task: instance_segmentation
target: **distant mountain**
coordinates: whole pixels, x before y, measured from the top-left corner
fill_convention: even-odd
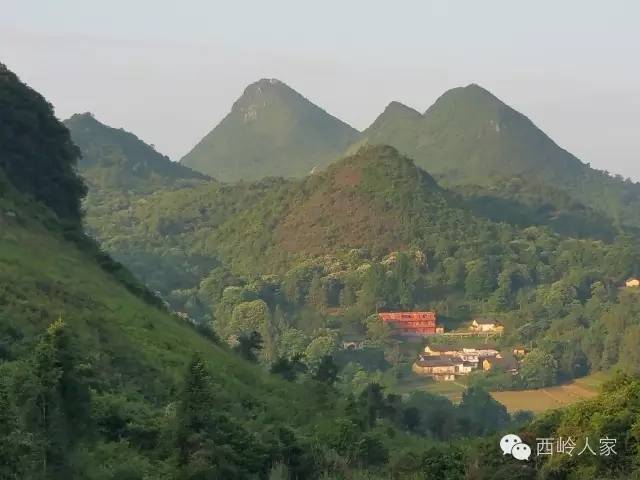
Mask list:
[[[324,473],[330,457],[315,462],[317,447],[329,452],[332,440],[314,439],[318,431],[328,431],[343,413],[337,391],[309,377],[305,384],[290,383],[255,366],[216,343],[211,329],[167,312],[161,301],[77,229],[69,229],[68,220],[74,220],[79,228],[81,195],[86,191],[74,168],[78,153],[64,125],[55,118],[51,105],[0,64],[0,316],[0,479],[127,478],[220,478],[247,479],[276,477],[315,478]],[[142,164],[156,175],[156,163]],[[120,164],[131,168],[126,155]],[[121,192],[113,191],[111,197],[122,197]]]
[[[269,176],[300,177],[308,174],[312,169],[324,167],[337,158],[358,138],[358,132],[350,126],[329,114],[279,80],[273,79],[263,79],[248,86],[241,97],[235,102],[230,113],[181,160],[182,164],[224,181],[253,180]]]
[[[563,179],[579,174],[584,166],[578,159],[558,146],[526,117],[505,104],[489,92],[478,85],[473,84],[466,87],[451,89],[444,94],[422,115],[400,115],[397,107],[389,106],[363,134],[370,142],[394,145],[415,160],[419,165],[433,173],[445,176],[455,181],[483,183],[496,176],[515,175],[531,175],[546,177],[561,174]]]
[[[462,199],[443,188],[427,173],[391,146],[365,146],[353,154],[330,165],[327,169],[301,179],[291,180],[272,178],[253,183],[242,182],[234,185],[211,184],[170,192],[158,192],[125,205],[108,199],[88,210],[87,222],[90,230],[117,259],[130,266],[146,283],[170,296],[170,291],[180,285],[181,290],[198,287],[204,275],[219,264],[240,276],[270,273],[283,274],[301,263],[314,258],[342,258],[355,248],[379,260],[395,251],[435,249],[440,244],[460,245],[478,238],[494,238],[498,230],[510,230],[508,225],[500,225],[475,215]],[[176,280],[169,285],[168,278]]]
[[[593,169],[559,146],[530,120],[478,85],[473,84],[466,87],[452,89],[444,94],[422,115],[407,107],[393,102],[363,133],[363,139],[358,143],[388,144],[414,159],[416,163],[438,177],[445,185],[482,185],[489,186],[513,177],[542,181],[563,190],[577,200],[611,217],[618,224],[640,226],[640,186]]]
[[[79,163],[79,170],[91,186],[106,189],[131,190],[146,193],[161,188],[192,185],[208,180],[207,176],[192,170],[176,162],[172,162],[169,158],[156,151],[154,147],[145,143],[133,134],[124,130],[110,127],[99,122],[91,113],[76,114],[64,121],[71,134],[74,143],[80,148],[81,156]]]

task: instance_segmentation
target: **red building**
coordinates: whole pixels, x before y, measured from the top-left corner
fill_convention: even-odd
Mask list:
[[[394,333],[405,336],[423,336],[434,335],[436,332],[436,313],[431,311],[425,312],[393,312],[379,313],[381,320],[389,325],[393,329]]]

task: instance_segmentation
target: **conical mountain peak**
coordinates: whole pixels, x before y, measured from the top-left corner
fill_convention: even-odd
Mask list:
[[[315,168],[324,167],[343,153],[357,139],[359,132],[319,107],[280,80],[274,79],[262,79],[246,87],[242,95],[234,104],[231,112],[181,160],[186,165],[226,181],[252,180],[270,176],[299,177],[307,175]]]

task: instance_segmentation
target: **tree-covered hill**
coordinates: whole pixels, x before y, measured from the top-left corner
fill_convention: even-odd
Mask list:
[[[354,479],[419,478],[445,475],[455,480],[464,478],[469,428],[478,435],[490,434],[512,425],[505,408],[480,389],[470,388],[459,405],[425,393],[403,400],[372,380],[358,389],[339,377],[332,355],[323,348],[333,333],[328,329],[300,355],[289,357],[280,352],[268,365],[255,365],[258,356],[274,351],[270,336],[239,335],[233,349],[220,342],[210,328],[173,314],[121,266],[104,253],[72,223],[53,209],[60,204],[35,194],[40,184],[29,185],[13,171],[11,177],[0,167],[0,478],[52,480],[75,478],[94,480],[149,479]],[[229,307],[235,294],[240,293],[233,317],[238,324],[256,323],[255,312],[266,313],[260,301],[247,298],[248,292],[225,290]],[[53,156],[68,140],[49,107],[38,103],[46,121],[57,127],[42,135]],[[227,215],[251,207],[252,199],[237,204],[225,194],[218,201],[221,223]],[[242,186],[245,192],[259,197],[268,189],[292,186],[276,179],[270,183]],[[396,158],[422,185],[438,190],[428,175],[416,171],[406,159]],[[75,184],[82,186],[68,158],[51,158],[52,174],[60,161]],[[21,158],[26,171],[43,160],[26,152]],[[68,204],[79,205],[83,187],[69,193]],[[212,182],[193,190],[225,188]],[[184,189],[168,193],[180,195],[192,190]],[[274,319],[273,330],[285,327]],[[0,117],[4,118],[6,105],[0,105]]]
[[[564,190],[534,178],[528,177],[514,177],[497,180],[491,185],[467,185],[455,187],[455,191],[460,194],[464,202],[476,215],[496,221],[503,222],[522,227],[533,226],[546,226],[558,233],[565,236],[583,238],[592,238],[610,241],[620,233],[615,221],[606,215],[577,201]],[[628,227],[624,229],[630,233],[637,233],[637,228]]]
[[[132,191],[136,193],[150,193],[159,189],[169,189],[194,185],[207,181],[208,177],[172,161],[167,157],[157,152],[154,147],[147,144],[134,135],[122,129],[115,129],[101,123],[91,113],[75,114],[63,122],[71,134],[72,141],[79,147],[81,154],[78,166],[83,177],[90,187],[90,194],[96,194],[107,190]]]
[[[171,192],[160,192],[125,203],[104,203],[96,216],[89,208],[89,229],[117,259],[130,266],[134,272],[178,309],[212,325],[223,339],[232,341],[235,336],[257,328],[266,339],[265,360],[285,351],[291,353],[291,339],[296,337],[296,351],[306,351],[318,337],[325,343],[320,351],[331,351],[339,337],[357,334],[384,348],[390,332],[378,329],[374,313],[381,309],[437,309],[447,329],[459,326],[479,315],[500,318],[507,330],[503,345],[525,344],[538,350],[531,375],[521,377],[485,376],[476,380],[497,389],[547,385],[597,370],[625,364],[627,328],[639,321],[629,310],[634,298],[618,288],[628,276],[640,273],[640,251],[631,237],[622,235],[611,242],[563,236],[544,226],[498,222],[481,197],[461,196],[442,188],[433,178],[392,147],[369,146],[302,180],[266,179],[260,182],[231,185],[212,184]],[[546,190],[512,188],[512,194],[534,203],[551,194]],[[583,216],[565,217],[596,222],[597,215],[582,209]],[[566,202],[570,211],[571,201],[560,195],[556,203]]]
[[[617,366],[636,376],[640,370],[637,345],[640,334],[639,291],[618,288],[621,279],[640,270],[640,252],[631,238],[621,237],[613,245],[589,239],[564,238],[543,227],[518,228],[475,216],[467,204],[391,147],[367,147],[318,174],[299,180],[272,179],[229,186],[215,182],[113,198],[103,194],[89,210],[90,225],[114,254],[137,256],[143,281],[156,282],[168,300],[202,316],[200,323],[171,313],[164,303],[82,233],[79,206],[85,189],[73,166],[78,153],[47,103],[3,67],[0,79],[0,112],[3,140],[0,161],[0,478],[47,480],[78,478],[93,480],[148,479],[446,479],[629,477],[635,471],[638,382],[624,376],[605,388],[601,397],[530,424],[523,435],[607,434],[622,439],[620,464],[603,459],[564,459],[514,464],[498,453],[496,438],[468,439],[515,431],[528,416],[511,417],[480,385],[539,387],[595,369]],[[402,356],[388,348],[389,333],[373,314],[379,308],[436,308],[445,322],[467,318],[478,311],[501,318],[507,330],[503,346],[525,341],[532,348],[518,376],[497,374],[473,379],[458,405],[422,391],[404,398],[384,391],[385,380],[402,377]],[[382,350],[390,375],[368,371],[353,361],[338,370],[338,337],[354,332],[365,336],[369,345]],[[167,269],[168,264],[186,271],[184,278]]]
[[[86,190],[82,180],[75,173],[76,163],[80,153],[73,143],[66,128],[55,119],[51,106],[43,97],[20,81],[16,75],[0,62],[0,143],[0,168],[12,184],[26,195],[31,196],[45,204],[62,219],[77,225],[80,220],[80,201]]]
[[[183,475],[206,475],[210,478],[254,478],[265,475],[276,462],[292,472],[312,472],[316,467],[301,461],[311,450],[303,445],[301,426],[321,423],[311,419],[335,408],[333,392],[326,390],[327,397],[268,375],[213,342],[211,335],[172,315],[148,291],[76,229],[72,230],[62,221],[79,219],[79,210],[61,208],[79,205],[84,187],[72,168],[77,153],[64,126],[56,120],[50,106],[3,67],[0,89],[0,116],[6,139],[0,165],[0,478],[41,479],[77,478],[106,479],[136,478],[173,479]],[[51,179],[51,189],[40,195],[46,178]],[[62,185],[73,185],[74,189],[53,190]]]
[[[72,157],[55,157],[68,146],[69,136],[42,98],[35,96],[34,104],[48,130],[36,130],[34,137],[10,137],[9,150],[38,139],[48,149],[21,150],[21,170],[0,167],[0,478],[50,480],[77,478],[96,480],[145,479],[182,479],[351,478],[358,474],[371,478],[389,478],[397,454],[408,449],[428,457],[429,427],[413,432],[419,412],[411,413],[412,422],[405,421],[407,406],[375,385],[346,398],[334,387],[335,371],[330,357],[321,357],[315,370],[286,373],[282,360],[272,375],[251,362],[261,345],[241,338],[235,351],[219,343],[210,329],[169,313],[159,300],[85,236],[75,223],[69,226],[56,198],[37,195],[42,183],[28,183],[22,174],[48,164],[54,179],[59,168],[78,189],[66,192],[65,205],[79,205],[83,187],[73,168]],[[459,426],[447,438],[462,437],[469,421],[491,431],[510,422],[505,409],[480,391],[493,410],[497,427],[448,403],[451,416]],[[0,119],[25,106],[20,96],[0,105]],[[420,474],[422,465],[415,465],[397,478]],[[20,89],[20,85],[0,84],[0,98],[7,98],[5,89]],[[7,123],[21,133],[26,126],[17,121]],[[25,108],[19,118],[30,117]],[[71,211],[74,221],[79,212]]]
[[[640,186],[628,180],[593,169],[559,146],[525,116],[507,105],[482,87],[473,84],[466,87],[452,89],[445,93],[422,115],[397,103],[392,103],[363,134],[358,144],[366,143],[391,145],[415,160],[417,164],[439,178],[446,185],[477,185],[492,186],[514,176],[536,183],[543,182],[550,186],[563,190],[575,200],[608,217],[617,225],[639,226]]]
[[[92,232],[113,252],[124,252],[147,245],[156,247],[174,245],[178,251],[214,257],[234,267],[238,274],[282,272],[305,259],[326,255],[337,255],[356,249],[365,249],[377,258],[400,249],[421,248],[441,242],[451,241],[464,230],[469,238],[478,224],[489,226],[490,222],[475,219],[469,212],[458,206],[454,197],[440,187],[433,178],[391,147],[367,147],[319,172],[301,180],[266,179],[255,183],[241,183],[234,185],[208,185],[172,192],[160,192],[148,197],[140,197],[131,205],[121,205],[115,200],[110,215],[104,216],[109,209],[102,208],[97,216],[89,209],[88,224]]]
[[[345,123],[332,116],[277,79],[263,79],[248,86],[241,97],[234,104],[230,113],[181,160],[182,164],[223,181],[254,180],[270,176],[299,177],[306,175],[314,168],[321,168],[338,158],[357,137],[358,132]]]

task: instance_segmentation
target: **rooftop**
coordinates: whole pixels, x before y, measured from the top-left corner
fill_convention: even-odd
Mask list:
[[[448,366],[453,366],[458,365],[462,363],[460,360],[453,357],[447,356],[439,356],[435,357],[425,356],[421,356],[417,362],[418,366],[425,367]]]
[[[500,324],[500,322],[496,320],[483,318],[477,318],[473,320],[480,325],[487,325]]]

